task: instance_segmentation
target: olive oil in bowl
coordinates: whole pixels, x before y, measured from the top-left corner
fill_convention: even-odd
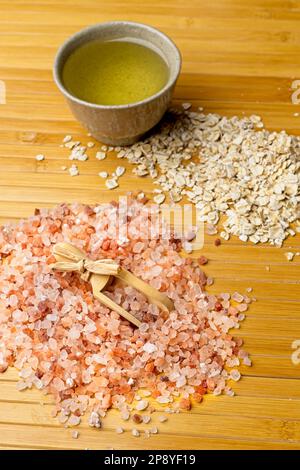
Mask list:
[[[125,105],[141,101],[157,93],[167,84],[169,77],[169,69],[164,59],[152,49],[137,42],[122,40],[114,40],[106,41],[95,39],[77,48],[67,59],[62,71],[62,79],[65,87],[71,94],[84,101],[100,105]]]

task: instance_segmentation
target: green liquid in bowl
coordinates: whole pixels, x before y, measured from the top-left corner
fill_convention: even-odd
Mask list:
[[[63,83],[69,92],[80,99],[92,103],[102,105],[120,105],[134,103],[145,99],[159,92],[167,83],[169,76],[168,66],[162,57],[151,49],[135,42],[123,41],[110,41],[94,40],[79,47],[67,59],[62,72]]]

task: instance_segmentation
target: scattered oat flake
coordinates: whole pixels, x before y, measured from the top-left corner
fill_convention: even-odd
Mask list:
[[[104,160],[106,157],[106,153],[102,151],[98,151],[96,154],[96,159],[100,160]]]
[[[109,179],[111,180],[106,180],[105,184],[107,188],[111,190],[117,188],[119,185],[117,181],[113,179]]]
[[[285,258],[286,257],[288,261],[292,261],[295,255],[293,252],[286,252],[285,254]]]
[[[155,203],[160,205],[161,204],[165,201],[165,195],[163,194],[159,194],[155,196],[154,195],[153,199]]]
[[[63,139],[63,143],[66,143],[71,141],[72,140],[72,136],[70,135],[66,135]]]
[[[115,171],[115,173],[117,177],[121,177],[125,172],[125,167],[119,166],[118,166]]]
[[[198,220],[212,226],[216,226],[222,215],[222,239],[228,240],[234,234],[243,242],[260,243],[269,243],[276,246],[281,246],[285,238],[292,235],[290,224],[297,219],[297,208],[299,204],[299,171],[300,137],[289,135],[284,131],[272,132],[265,130],[260,117],[255,115],[239,118],[179,109],[171,109],[154,134],[130,146],[121,148],[118,158],[125,158],[136,167],[132,171],[140,177],[150,176],[163,191],[170,196],[170,200],[176,202],[185,197],[196,206]]]
[[[74,164],[69,168],[69,172],[70,176],[75,177],[73,176],[77,176],[79,175],[79,171],[77,165]]]

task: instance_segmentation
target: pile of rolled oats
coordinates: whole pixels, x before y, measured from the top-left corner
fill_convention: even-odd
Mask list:
[[[127,158],[129,162],[135,164],[134,173],[139,176],[149,175],[170,197],[171,201],[178,202],[184,197],[195,204],[198,210],[199,221],[204,221],[211,225],[216,225],[221,215],[225,215],[221,237],[228,240],[231,235],[236,235],[243,241],[270,243],[280,247],[286,236],[296,234],[290,227],[291,222],[299,218],[300,187],[300,137],[292,136],[283,131],[278,133],[265,130],[259,116],[253,116],[241,118],[235,117],[230,118],[213,114],[191,112],[186,109],[181,111],[172,110],[155,133],[146,139],[131,146],[117,149],[118,158]],[[159,198],[160,204],[165,200],[161,194]]]

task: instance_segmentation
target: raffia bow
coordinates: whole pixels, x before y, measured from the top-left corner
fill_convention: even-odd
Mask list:
[[[55,270],[65,272],[70,272],[74,271],[80,273],[82,279],[88,281],[91,274],[106,275],[112,275],[116,276],[120,271],[120,266],[113,259],[103,259],[95,261],[90,259],[82,252],[76,248],[66,244],[59,244],[54,247],[53,254],[58,259],[63,258],[71,261],[58,261],[50,266]]]

